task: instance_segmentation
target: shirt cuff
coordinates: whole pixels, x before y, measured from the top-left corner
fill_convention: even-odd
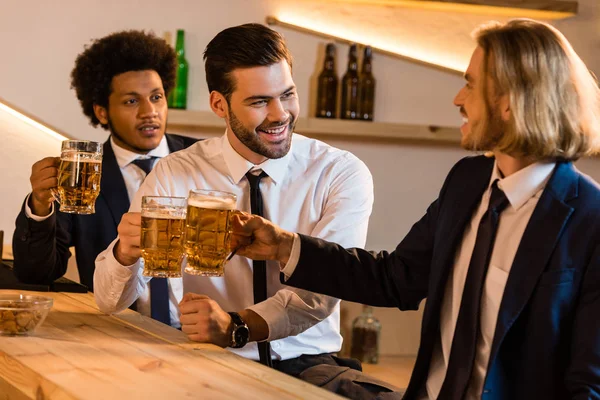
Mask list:
[[[285,335],[286,328],[289,324],[289,320],[286,311],[286,306],[273,298],[270,298],[262,302],[253,305],[247,308],[248,309],[253,311],[266,321],[269,330],[269,334],[265,341],[271,341],[283,338]]]
[[[40,222],[45,220],[49,218],[54,212],[54,201],[51,205],[51,210],[49,214],[45,216],[38,216],[34,214],[33,213],[29,205],[29,201],[31,194],[30,192],[25,200],[25,202],[24,207],[26,216],[31,219],[35,221]]]
[[[300,254],[301,250],[301,241],[299,235],[296,233],[294,233],[294,237],[292,249],[288,261],[283,267],[280,262],[280,267],[281,271],[284,275],[286,280],[292,275],[299,261]]]

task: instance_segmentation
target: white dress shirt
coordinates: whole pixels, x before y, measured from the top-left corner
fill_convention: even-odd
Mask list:
[[[491,193],[491,185],[497,178],[499,188],[503,190],[510,203],[500,216],[497,234],[488,269],[481,301],[480,324],[475,360],[470,384],[465,399],[480,399],[485,378],[499,310],[504,290],[516,252],[526,227],[544,188],[554,168],[555,163],[535,163],[503,179],[495,163],[489,184],[476,211],[465,229],[460,247],[456,253],[453,270],[449,277],[446,287],[440,316],[441,328],[441,345],[437,344],[434,348],[426,387],[427,395],[419,400],[436,399],[441,389],[447,370],[452,343],[469,265],[476,239],[478,226],[483,215],[487,210]],[[292,275],[298,263],[301,250],[300,238],[296,234],[289,260],[282,270],[286,278]]]
[[[204,140],[159,161],[134,198],[130,211],[139,211],[141,195],[188,196],[190,189],[200,188],[227,191],[237,195],[237,209],[250,212],[249,184],[244,175],[249,171],[259,168],[268,174],[260,183],[265,216],[285,229],[300,232],[334,241],[348,247],[364,246],[373,200],[373,188],[372,177],[364,163],[350,153],[332,147],[322,142],[294,134],[289,154],[279,159],[270,159],[256,166],[239,155],[231,146],[226,135],[219,138]],[[223,277],[201,277],[183,274],[184,292],[194,292],[210,296],[226,311],[238,311],[249,308],[261,316],[268,323],[273,358],[286,360],[305,354],[317,354],[340,351],[342,340],[339,330],[339,300],[282,285],[279,280],[279,265],[275,262],[267,262],[268,299],[260,304],[253,305],[252,262],[244,257],[235,256],[226,265]],[[97,258],[94,278],[96,302],[102,311],[112,313],[125,309],[146,289],[149,278],[143,276],[139,261],[130,266],[122,266],[115,259],[112,251],[115,241]],[[250,343],[243,348],[231,350],[245,357],[259,360],[256,343]],[[177,304],[182,295],[171,293],[171,299]]]

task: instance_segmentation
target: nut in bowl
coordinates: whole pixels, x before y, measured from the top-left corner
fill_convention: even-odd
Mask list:
[[[48,297],[32,295],[16,294],[0,294],[0,334],[13,336],[16,335],[27,335],[32,333],[36,328],[42,324],[53,304],[53,299]]]

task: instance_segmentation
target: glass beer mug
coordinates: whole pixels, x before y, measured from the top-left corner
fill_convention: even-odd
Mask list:
[[[231,250],[230,246],[231,228],[230,218],[236,211],[237,198],[233,193],[211,190],[194,189],[189,192],[187,213],[185,225],[184,249],[187,260],[185,272],[192,275],[210,276],[214,277],[224,275],[223,267]]]
[[[140,248],[144,262],[143,275],[154,277],[182,277],[181,264],[184,256],[183,247],[183,231],[186,212],[186,198],[178,197],[143,196],[142,199]]]
[[[80,214],[93,214],[95,210],[95,203],[100,191],[100,187],[102,163],[102,144],[97,142],[73,140],[62,141],[60,164],[58,174],[58,186],[51,191],[60,205],[60,212]]]

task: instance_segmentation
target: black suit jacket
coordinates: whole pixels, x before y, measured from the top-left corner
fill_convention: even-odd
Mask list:
[[[19,280],[26,283],[50,283],[65,274],[70,253],[69,247],[74,246],[81,283],[93,291],[93,278],[96,257],[102,251],[117,237],[117,228],[122,216],[129,208],[129,201],[125,183],[109,140],[104,143],[103,150],[101,189],[95,205],[96,213],[89,215],[79,215],[56,212],[49,218],[41,222],[37,222],[28,218],[24,210],[24,204],[16,220],[16,227],[13,238],[14,272]],[[166,134],[170,153],[186,148],[198,140],[182,136]],[[55,211],[59,206],[55,204]]]
[[[600,399],[600,189],[595,182],[575,170],[571,163],[558,163],[531,217],[520,243],[508,278],[499,311],[482,399],[532,399]],[[481,157],[462,159],[449,174],[437,200],[431,204],[423,218],[415,224],[393,253],[370,253],[360,249],[345,250],[337,245],[301,235],[301,256],[297,268],[286,284],[352,301],[378,306],[397,307],[402,310],[417,309],[421,301],[427,298],[422,324],[421,340],[416,363],[405,398],[415,399],[419,390],[425,386],[434,344],[440,340],[440,312],[446,284],[462,234],[489,183],[494,160]]]

